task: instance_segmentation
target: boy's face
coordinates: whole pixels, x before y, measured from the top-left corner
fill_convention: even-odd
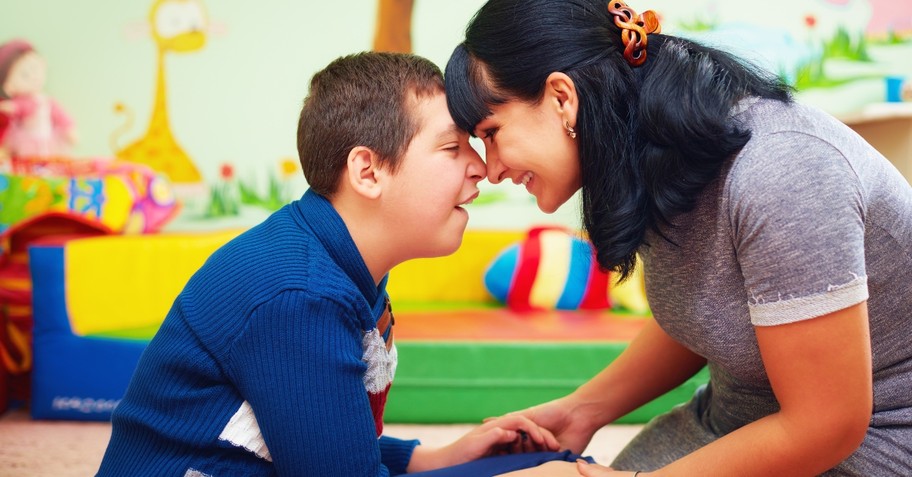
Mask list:
[[[469,134],[457,128],[448,111],[444,93],[419,98],[413,106],[412,113],[420,126],[402,158],[397,173],[392,177],[391,186],[383,192],[389,204],[389,226],[399,241],[397,245],[408,258],[443,256],[455,252],[461,243],[468,219],[468,212],[461,206],[471,202],[478,194],[477,184],[486,174],[484,163],[469,143]]]

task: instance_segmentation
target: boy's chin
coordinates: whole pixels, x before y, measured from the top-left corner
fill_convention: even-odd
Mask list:
[[[452,241],[452,243],[445,246],[440,247],[437,254],[435,256],[441,257],[450,255],[456,252],[460,248],[462,241],[462,232],[457,239]]]
[[[450,255],[456,252],[461,245],[463,239],[463,235],[465,231],[465,227],[462,227],[457,234],[455,234],[449,237],[442,237],[437,241],[432,249],[427,251],[426,258],[441,257]]]
[[[461,246],[468,222],[468,214],[463,211],[460,217],[450,217],[450,220],[435,227],[436,233],[432,235],[424,234],[425,240],[422,240],[419,245],[412,243],[411,250],[414,254],[411,258],[430,258],[447,256],[456,252]]]

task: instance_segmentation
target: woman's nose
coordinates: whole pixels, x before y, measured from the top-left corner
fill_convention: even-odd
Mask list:
[[[507,169],[492,150],[489,147],[486,151],[485,161],[488,181],[493,184],[497,184],[503,181]]]

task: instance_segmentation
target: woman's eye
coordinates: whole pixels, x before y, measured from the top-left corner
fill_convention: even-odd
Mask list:
[[[497,131],[497,129],[491,129],[485,130],[484,133],[483,139],[493,139],[495,134]]]

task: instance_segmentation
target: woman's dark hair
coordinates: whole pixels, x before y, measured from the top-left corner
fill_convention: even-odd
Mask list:
[[[750,132],[731,119],[732,108],[740,99],[751,96],[790,101],[790,88],[776,77],[721,51],[673,36],[649,34],[646,63],[634,69],[624,60],[621,34],[603,0],[490,0],[477,12],[467,28],[465,41],[456,48],[445,69],[445,81],[448,105],[457,126],[470,131],[491,112],[490,106],[516,100],[534,104],[542,99],[546,78],[553,72],[563,72],[573,80],[579,100],[576,126],[582,185],[582,212],[585,229],[595,246],[599,265],[627,277],[636,265],[636,253],[650,229],[659,234],[675,215],[692,209],[701,190],[717,176],[724,161],[738,152],[750,138]]]

